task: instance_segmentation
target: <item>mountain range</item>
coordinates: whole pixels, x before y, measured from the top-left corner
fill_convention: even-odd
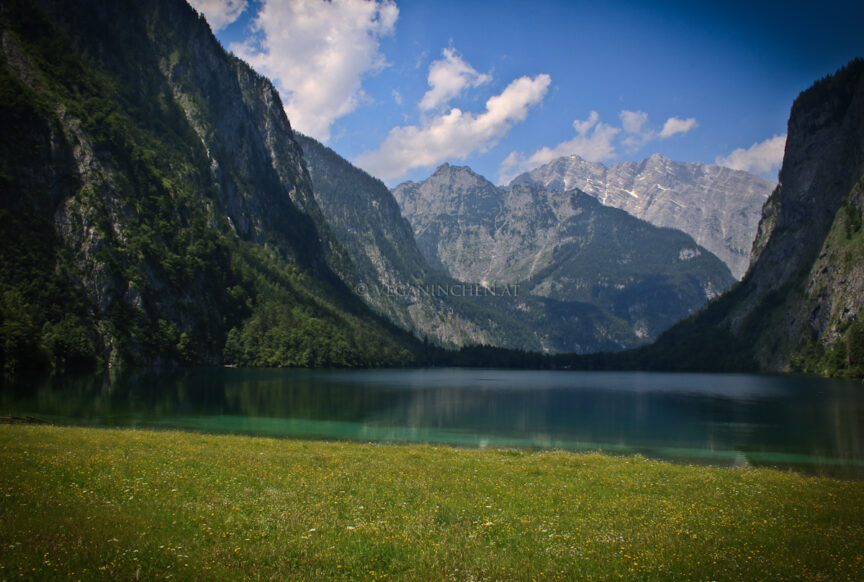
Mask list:
[[[587,161],[577,156],[562,157],[516,177],[510,184],[537,183],[555,190],[578,189],[596,198],[605,205],[618,208],[658,226],[678,229],[691,235],[695,241],[724,261],[738,280],[742,279],[749,265],[750,251],[756,234],[762,206],[775,187],[775,183],[746,172],[711,164],[673,161],[659,154],[655,154],[639,162],[618,162],[608,166]]]
[[[204,19],[182,0],[126,4],[100,1],[7,0],[0,5],[0,270],[0,363],[3,369],[147,365],[334,366],[386,366],[483,362],[608,369],[792,370],[864,376],[864,327],[858,320],[864,286],[864,60],[858,59],[801,94],[792,108],[780,185],[709,165],[678,163],[659,157],[607,167],[568,157],[529,173],[500,189],[466,167],[444,165],[424,182],[402,184],[393,191],[318,142],[294,133],[274,86],[220,46]],[[757,228],[752,218],[771,189]]]
[[[565,366],[655,369],[795,371],[828,375],[864,376],[864,242],[864,58],[858,58],[832,75],[827,75],[797,97],[790,113],[785,155],[779,176],[780,183],[765,205],[751,256],[751,266],[741,283],[700,311],[664,332],[652,346],[622,355],[593,357],[578,362],[568,361]]]
[[[457,279],[486,285],[519,283],[527,294],[564,302],[582,302],[596,305],[627,323],[641,340],[649,340],[735,283],[726,265],[682,231],[656,227],[623,211],[606,206],[579,190],[562,191],[524,182],[501,189],[468,168],[444,164],[422,183],[406,182],[392,190],[413,228],[417,243],[428,261]]]
[[[315,140],[298,135],[312,178],[315,196],[332,231],[348,252],[355,266],[362,297],[373,310],[415,334],[447,347],[481,344],[522,350],[583,353],[601,350],[619,350],[645,343],[629,322],[594,302],[570,298],[553,298],[529,293],[514,280],[505,284],[481,285],[475,281],[461,280],[430,266],[416,243],[410,224],[403,217],[393,195],[381,181],[367,174]]]

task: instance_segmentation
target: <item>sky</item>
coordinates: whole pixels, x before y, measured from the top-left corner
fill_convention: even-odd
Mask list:
[[[205,16],[222,44],[276,84],[293,128],[315,138],[392,187],[405,180],[423,181],[441,164],[467,165],[495,183],[505,184],[518,174],[568,154],[607,164],[624,160],[640,160],[657,152],[674,160],[716,163],[775,179],[782,159],[788,116],[794,98],[816,81],[864,53],[864,1],[759,1],[493,0],[189,0]]]

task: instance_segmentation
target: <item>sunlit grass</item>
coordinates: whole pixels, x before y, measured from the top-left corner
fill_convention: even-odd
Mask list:
[[[753,579],[859,579],[864,569],[864,483],[802,476],[768,469],[726,469],[668,464],[640,458],[567,453],[323,442],[161,432],[0,425],[0,579],[270,579],[533,580],[551,579],[726,580]]]

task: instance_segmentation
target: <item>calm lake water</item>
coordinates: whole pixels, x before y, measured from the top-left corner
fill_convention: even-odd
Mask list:
[[[556,448],[638,454],[681,461],[729,465],[758,464],[864,477],[864,386],[860,383],[794,376],[488,370],[479,369],[337,370],[199,369],[162,373],[149,371],[27,380],[0,389],[0,415],[32,416],[72,424],[168,428],[263,435],[379,441],[443,443],[468,446]]]

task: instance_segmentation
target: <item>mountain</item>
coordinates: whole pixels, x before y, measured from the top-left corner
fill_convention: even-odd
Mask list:
[[[601,350],[618,350],[644,343],[625,320],[587,301],[546,297],[528,294],[517,285],[484,286],[463,283],[437,268],[431,268],[415,241],[411,226],[403,217],[394,196],[381,181],[368,175],[316,140],[297,134],[310,170],[315,197],[331,230],[349,254],[356,269],[359,291],[369,306],[403,328],[438,344],[452,347],[478,344],[523,350],[587,352]]]
[[[507,189],[498,188],[466,167],[444,165],[422,183],[407,182],[396,187],[393,193],[413,227],[419,247],[432,265],[439,265],[457,279],[484,284],[521,284],[528,294],[565,302],[590,303],[626,322],[639,338],[650,339],[734,284],[734,278],[722,262],[683,232],[656,227],[617,209],[607,207],[579,190],[561,191],[522,181]]]
[[[296,137],[301,146],[311,174],[315,197],[330,228],[349,254],[356,269],[358,290],[371,307],[398,325],[417,334],[429,337],[444,345],[507,343],[507,339],[528,332],[522,328],[516,334],[497,313],[484,311],[479,304],[474,310],[466,303],[471,300],[437,293],[438,286],[448,289],[457,282],[430,269],[415,243],[413,233],[390,192],[382,182],[354,166],[335,152],[313,139],[298,133]]]
[[[678,229],[691,235],[695,240],[726,263],[736,278],[742,278],[749,264],[750,248],[755,237],[762,206],[777,184],[746,172],[695,162],[677,162],[655,154],[639,162],[618,162],[608,166],[587,161],[577,156],[561,157],[515,178],[511,184],[537,183],[556,190],[578,189],[598,199],[605,205],[618,208],[658,226]]]
[[[0,5],[0,208],[0,358],[3,368],[109,364],[374,365],[412,362],[420,343],[372,314],[344,283],[354,278],[350,257],[332,234],[314,198],[306,165],[274,86],[220,46],[202,17],[181,0],[158,0],[130,4],[99,0],[71,2],[9,0]]]
[[[492,266],[496,263],[507,262],[508,256],[496,256],[495,229],[497,218],[504,210],[502,193],[497,187],[468,168],[444,164],[431,176],[421,183],[405,182],[393,189],[393,195],[413,228],[418,246],[428,263],[460,280],[475,282],[492,281],[491,270],[502,270]]]
[[[799,371],[831,375],[864,376],[864,216],[864,59],[860,58],[805,90],[795,101],[790,114],[786,150],[780,174],[780,185],[766,203],[753,250],[751,267],[740,284],[699,313],[662,334],[653,346],[604,362],[602,366],[668,369]]]

